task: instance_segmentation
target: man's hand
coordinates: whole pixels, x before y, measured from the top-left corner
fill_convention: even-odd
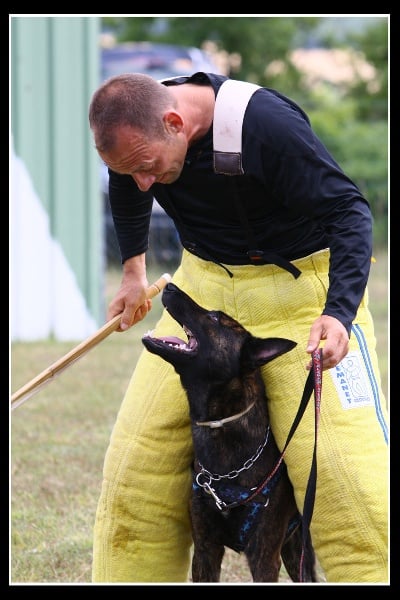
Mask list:
[[[121,285],[119,290],[109,305],[107,316],[107,320],[111,319],[115,316],[121,314],[120,327],[115,331],[124,331],[143,319],[151,309],[152,303],[147,293],[148,283],[146,272],[145,254],[141,254],[130,258],[125,261],[123,265],[123,272]]]
[[[319,347],[321,341],[326,340],[323,346],[322,363],[323,371],[335,367],[345,356],[348,352],[349,348],[349,337],[345,327],[337,318],[325,315],[321,315],[312,325],[306,351],[310,354]],[[311,370],[312,360],[306,366],[307,370]]]
[[[115,331],[124,331],[142,320],[152,308],[152,300],[146,297],[146,292],[148,285],[147,280],[144,282],[138,282],[131,280],[124,279],[119,290],[109,306],[107,316],[107,320],[109,320],[118,314],[121,314],[121,320],[120,327]]]

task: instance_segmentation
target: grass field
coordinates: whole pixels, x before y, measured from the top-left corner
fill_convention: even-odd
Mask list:
[[[145,331],[152,328],[160,313],[161,303],[158,296],[153,302],[153,309],[146,319],[123,334],[114,333],[25,403],[13,411],[10,423],[11,442],[10,447],[10,584],[44,583],[57,584],[83,584],[91,582],[92,526],[102,478],[102,465],[112,427],[123,395],[137,358],[142,349],[141,337]],[[14,343],[11,348],[11,391],[17,390],[71,350],[76,344],[49,341],[30,343]],[[378,254],[372,269],[369,287],[371,308],[375,321],[379,355],[384,391],[388,392],[388,297],[387,256]],[[251,581],[244,558],[228,551],[223,564],[222,582],[241,583]],[[117,289],[119,282],[119,273],[111,270],[107,274],[105,295],[108,301]],[[154,281],[164,270],[161,266],[154,274]],[[281,581],[288,581],[283,570]]]

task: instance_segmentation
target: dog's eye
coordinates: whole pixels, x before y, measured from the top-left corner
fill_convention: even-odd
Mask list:
[[[219,321],[219,314],[215,312],[212,312],[208,313],[208,316],[212,321],[217,322]]]

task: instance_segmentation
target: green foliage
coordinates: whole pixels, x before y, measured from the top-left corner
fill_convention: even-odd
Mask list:
[[[386,246],[387,242],[388,212],[388,126],[386,121],[378,120],[367,122],[357,121],[354,117],[357,111],[357,101],[353,98],[343,99],[339,102],[329,94],[324,95],[320,89],[318,94],[314,93],[314,99],[308,110],[314,130],[343,169],[357,184],[363,194],[369,200],[375,223],[375,240],[378,246]]]
[[[177,17],[172,19],[171,30],[180,39],[184,39],[185,43],[201,45],[207,39],[215,42],[219,49],[225,50],[228,54],[237,53],[241,56],[241,61],[236,67],[232,67],[232,76],[266,85],[267,79],[265,72],[267,66],[270,62],[279,58],[285,59],[290,48],[294,37],[301,30],[311,29],[318,19],[312,18],[244,17],[203,17],[199,19]]]
[[[215,42],[219,50],[240,55],[241,61],[233,70],[232,75],[239,79],[245,79],[266,85],[267,79],[265,75],[266,66],[272,61],[280,58],[286,60],[288,50],[292,47],[294,38],[311,30],[320,20],[316,17],[243,17],[209,16],[196,16],[190,17],[147,17],[103,18],[104,25],[116,31],[118,41],[139,41],[146,40],[202,47],[205,41]]]
[[[387,119],[388,111],[388,25],[386,20],[382,20],[366,29],[362,34],[352,34],[348,36],[348,43],[360,51],[368,63],[374,67],[376,71],[376,76],[373,82],[366,82],[361,79],[356,80],[348,93],[357,100],[358,106],[356,117],[363,120]]]

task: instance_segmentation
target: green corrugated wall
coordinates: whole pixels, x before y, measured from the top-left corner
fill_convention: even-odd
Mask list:
[[[99,174],[99,160],[94,150],[87,117],[90,97],[100,81],[99,48],[100,18],[76,16],[16,16],[10,16],[11,52],[11,134],[15,154],[26,167],[36,193],[48,216],[51,235],[60,247],[67,263],[72,270],[89,316],[87,324],[82,325],[82,338],[97,326],[104,322],[103,276],[104,262],[102,231],[102,205]],[[11,258],[11,268],[18,271],[20,264],[17,251]],[[18,222],[11,226],[11,235],[18,236]],[[50,325],[49,335],[54,335],[58,328]],[[35,231],[32,230],[30,243],[35,245]],[[17,299],[21,310],[29,310],[29,306],[21,309],[21,298]],[[20,331],[16,339],[24,339],[24,334]],[[17,189],[15,202],[19,202]],[[72,338],[80,334],[75,331]]]

